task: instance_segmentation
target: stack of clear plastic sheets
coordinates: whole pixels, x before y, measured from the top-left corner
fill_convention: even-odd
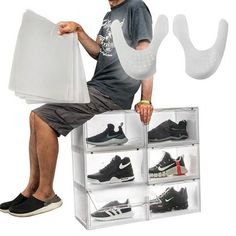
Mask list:
[[[40,16],[29,10],[24,13],[18,36],[13,61],[9,86],[9,89],[14,91],[17,96],[26,100],[27,103],[88,103],[90,100],[88,92],[85,74],[78,41],[76,33],[62,35],[61,37],[58,33],[58,26],[45,18]]]

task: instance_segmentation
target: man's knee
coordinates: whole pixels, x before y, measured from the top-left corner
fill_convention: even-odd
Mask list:
[[[30,125],[32,128],[34,126],[35,116],[36,114],[33,112],[31,112],[29,117]]]
[[[35,127],[44,123],[45,123],[36,113],[32,111],[30,114],[30,123],[31,127],[34,127],[35,129]]]

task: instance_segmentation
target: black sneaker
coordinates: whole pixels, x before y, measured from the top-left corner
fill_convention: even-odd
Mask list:
[[[122,203],[117,202],[119,201],[114,201],[110,202],[104,206],[100,209],[90,215],[96,220],[101,221],[107,221],[111,220],[124,219],[133,217],[133,214],[131,206],[129,201],[127,198],[126,202]]]
[[[178,157],[176,160],[173,159],[168,152],[164,152],[164,156],[160,162],[156,165],[153,167],[149,169],[149,174],[150,178],[158,178],[165,177],[173,175],[183,175],[187,173],[187,169],[186,169],[184,161],[183,156]]]
[[[45,202],[38,199],[34,197],[33,196],[29,198],[21,204],[16,206],[13,206],[9,208],[9,213],[14,216],[23,217],[27,217],[36,215],[50,211],[55,209],[61,206],[62,205],[62,201],[56,194],[54,197],[49,200]]]
[[[188,134],[186,129],[187,123],[185,120],[181,121],[177,124],[174,122],[170,120],[167,120],[155,128],[148,132],[148,141],[151,142],[159,142],[171,140],[183,140],[188,138]]]
[[[132,167],[130,160],[130,158],[126,157],[122,159],[118,156],[116,155],[107,166],[106,166],[97,173],[93,174],[87,176],[90,183],[98,184],[111,183],[118,183],[132,181],[135,179]]]
[[[5,212],[3,213],[7,213],[9,212],[9,208],[20,204],[27,200],[28,198],[26,197],[20,193],[14,200],[2,203],[1,205],[0,203],[0,211]]]
[[[150,209],[152,213],[163,213],[169,211],[176,210],[180,210],[187,209],[188,207],[188,200],[187,189],[185,188],[181,188],[180,192],[176,191],[173,187],[171,188],[167,188],[165,192],[155,199],[150,201]]]
[[[90,144],[98,146],[115,145],[120,145],[126,143],[128,140],[124,133],[122,129],[123,123],[120,124],[119,129],[116,133],[114,130],[114,126],[113,124],[109,124],[107,125],[107,129],[105,130],[101,133],[92,137],[86,139],[87,143]]]

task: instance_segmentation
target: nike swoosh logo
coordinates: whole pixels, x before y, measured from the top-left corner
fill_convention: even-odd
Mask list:
[[[161,171],[159,172],[164,171],[171,167],[175,165],[175,163],[173,163],[169,165],[162,168],[163,167],[158,167],[158,170]]]
[[[131,163],[130,162],[124,165],[121,163],[119,166],[120,169],[123,169],[130,165]]]
[[[119,135],[111,135],[113,136],[107,135],[108,140],[109,139],[115,138]]]
[[[165,199],[165,202],[167,202],[171,201],[174,197],[172,197],[168,199]]]

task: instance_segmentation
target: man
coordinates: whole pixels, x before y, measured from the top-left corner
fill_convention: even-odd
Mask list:
[[[111,11],[107,13],[104,18],[102,26],[95,41],[88,36],[80,24],[73,22],[62,22],[58,24],[59,32],[60,35],[76,32],[79,40],[90,56],[97,60],[97,65],[92,80],[88,82],[88,86],[91,102],[88,104],[47,104],[32,111],[30,115],[30,138],[29,145],[30,167],[30,174],[29,181],[25,189],[12,201],[4,203],[0,205],[0,210],[16,216],[30,216],[49,211],[62,205],[61,199],[54,192],[53,187],[53,183],[58,153],[58,137],[62,135],[66,136],[70,131],[84,123],[95,115],[112,110],[131,109],[134,95],[142,84],[141,97],[141,102],[135,105],[135,109],[140,115],[141,121],[145,124],[149,123],[153,110],[151,102],[153,79],[149,78],[141,82],[133,79],[127,76],[121,66],[119,61],[113,44],[110,26],[113,20],[118,19],[123,23],[122,28],[128,44],[132,47],[138,50],[142,50],[148,46],[152,38],[152,22],[151,15],[146,5],[140,0],[109,0]]]

